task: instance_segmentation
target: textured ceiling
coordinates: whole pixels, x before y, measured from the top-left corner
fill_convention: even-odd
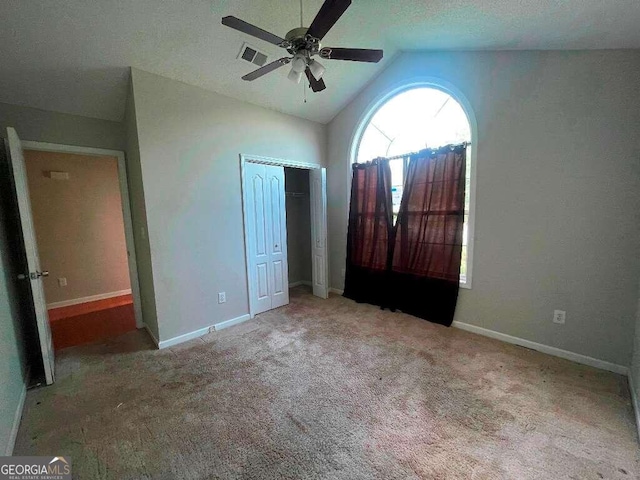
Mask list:
[[[283,50],[219,25],[222,16],[235,15],[281,36],[299,24],[299,0],[38,0],[4,0],[0,20],[0,102],[113,120],[122,120],[127,85],[128,67],[132,66],[270,108],[321,122],[327,122],[400,50],[425,49],[562,49],[640,48],[640,0],[401,0],[356,0],[323,41],[324,45],[385,49],[385,59],[378,65],[325,61],[327,89],[319,94],[308,93],[308,103],[303,103],[303,87],[292,84],[286,78],[287,68],[250,83],[239,79],[253,67],[236,59],[244,40],[278,59]],[[304,0],[305,24],[309,24],[323,0]]]

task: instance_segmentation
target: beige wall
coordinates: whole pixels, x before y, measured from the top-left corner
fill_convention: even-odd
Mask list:
[[[45,296],[48,304],[126,290],[130,289],[130,285],[118,172],[117,158],[24,150],[33,216],[41,265],[51,273],[44,281]],[[46,175],[51,171],[60,171],[69,173],[69,180],[55,180]],[[62,277],[67,278],[67,287],[60,287],[57,280]]]
[[[286,196],[287,234],[287,252],[289,283],[293,283],[301,281],[311,282],[312,276],[311,253],[311,236],[309,170],[292,168],[285,168],[285,186],[286,192],[304,193],[304,196]]]
[[[323,125],[262,108],[173,80],[133,69],[132,76],[141,170],[148,232],[144,232],[148,237],[160,341],[165,340],[247,314],[248,303],[242,214],[239,154],[254,154],[324,165],[326,134]],[[226,292],[226,304],[217,304],[217,292]],[[140,277],[141,284],[148,280]]]
[[[350,145],[357,125],[374,100],[395,87],[422,78],[438,78],[456,87],[468,100],[477,118],[477,193],[473,290],[461,290],[455,320],[622,365],[630,365],[640,270],[640,136],[640,55],[638,51],[540,52],[514,52],[407,53],[400,56],[331,121],[328,132],[328,180],[331,286],[342,289],[346,236]],[[554,308],[568,311],[566,325],[556,325],[551,321]]]

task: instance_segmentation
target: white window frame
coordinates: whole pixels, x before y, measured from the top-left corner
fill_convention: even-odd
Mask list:
[[[368,105],[356,126],[351,139],[350,161],[347,166],[346,217],[348,219],[351,183],[352,164],[356,162],[358,150],[364,133],[371,120],[380,108],[396,96],[409,90],[420,88],[430,88],[439,90],[449,95],[459,103],[466,115],[470,126],[471,144],[467,149],[467,167],[470,178],[469,198],[469,206],[467,228],[467,255],[466,276],[460,278],[460,287],[466,289],[472,289],[473,271],[473,258],[475,238],[476,177],[478,135],[476,118],[470,103],[461,91],[447,81],[433,77],[416,77],[394,85],[378,96]]]

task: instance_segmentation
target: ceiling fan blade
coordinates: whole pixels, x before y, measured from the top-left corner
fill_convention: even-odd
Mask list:
[[[222,24],[229,27],[276,45],[280,46],[285,40],[277,35],[273,34],[233,16],[227,16],[222,18]]]
[[[383,57],[383,50],[367,49],[343,48],[335,48],[325,47],[320,50],[320,55],[322,58],[336,60],[341,60],[376,63],[380,61]]]
[[[268,64],[247,74],[242,77],[243,80],[248,81],[252,81],[283,66],[291,62],[291,58],[284,57]]]
[[[307,34],[319,40],[321,40],[333,26],[347,9],[351,4],[351,0],[325,0],[324,4],[323,4],[308,30]]]
[[[309,67],[307,67],[305,71],[308,80],[310,85],[313,92],[319,92],[325,89],[327,87],[322,79],[316,79],[311,72]]]

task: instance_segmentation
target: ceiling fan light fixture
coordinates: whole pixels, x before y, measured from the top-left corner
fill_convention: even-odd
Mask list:
[[[309,64],[309,68],[314,77],[319,80],[322,77],[326,70],[324,66],[317,61],[315,60],[311,60]]]
[[[305,57],[302,55],[295,55],[291,63],[292,65],[292,71],[302,74],[306,68],[307,64],[306,63]]]
[[[289,73],[287,78],[293,82],[299,84],[302,78],[303,73],[302,71],[298,72],[296,71],[294,67],[293,66]]]

